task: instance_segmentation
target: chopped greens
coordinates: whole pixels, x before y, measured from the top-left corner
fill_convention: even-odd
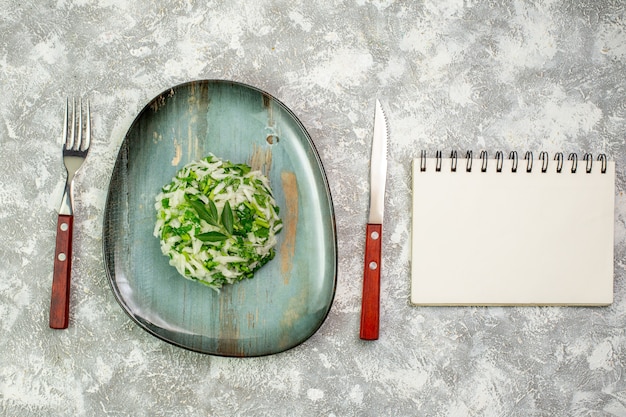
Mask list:
[[[200,160],[192,162],[180,169],[170,184],[165,185],[157,196],[155,207],[157,212],[154,235],[160,239],[162,253],[170,258],[170,263],[186,278],[198,281],[216,290],[225,285],[253,277],[253,273],[275,256],[276,235],[282,228],[282,222],[278,215],[279,209],[272,195],[268,179],[260,171],[254,171],[247,164],[235,164],[210,155]]]

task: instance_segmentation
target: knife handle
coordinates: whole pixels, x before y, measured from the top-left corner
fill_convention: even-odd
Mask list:
[[[360,328],[360,338],[366,340],[378,340],[379,332],[380,287],[381,259],[382,224],[367,224],[366,231],[365,255],[363,285],[361,317]]]
[[[54,266],[49,323],[51,329],[64,329],[68,327],[69,317],[70,282],[71,272],[72,248],[73,219],[73,215],[66,215],[60,214],[58,218],[56,236],[56,242]]]

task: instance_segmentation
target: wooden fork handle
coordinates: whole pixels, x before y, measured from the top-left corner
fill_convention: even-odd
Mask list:
[[[50,312],[50,328],[57,329],[64,329],[68,327],[69,317],[70,282],[71,272],[72,246],[73,219],[73,215],[69,215],[59,214],[56,235],[56,242],[53,277]]]
[[[360,338],[364,340],[376,340],[379,336],[380,283],[381,269],[381,256],[382,224],[367,224],[366,230],[365,259],[363,283],[362,296],[362,303],[360,329]]]

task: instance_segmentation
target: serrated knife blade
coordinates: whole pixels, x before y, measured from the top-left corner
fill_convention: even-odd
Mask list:
[[[370,202],[368,222],[366,226],[366,236],[363,285],[360,330],[360,338],[366,340],[377,340],[379,335],[380,287],[382,248],[382,227],[384,215],[384,202],[387,168],[387,152],[388,130],[387,121],[380,101],[376,100],[373,136],[370,164]]]

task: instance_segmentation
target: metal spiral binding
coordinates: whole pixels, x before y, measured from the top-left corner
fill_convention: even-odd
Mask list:
[[[569,157],[568,155],[568,160],[571,160],[572,162],[571,172],[576,174],[578,162],[578,157],[576,153],[570,153]]]
[[[496,154],[496,171],[498,172],[502,172],[503,163],[504,159],[504,156],[502,151],[497,151]]]
[[[547,173],[550,160],[548,152],[540,152],[538,160],[541,161],[541,173]],[[556,152],[553,159],[556,163],[556,172],[561,174],[564,164],[564,154],[561,152]],[[489,162],[487,151],[482,150],[478,156],[481,159],[480,172],[487,172]],[[578,153],[570,153],[566,159],[571,162],[570,173],[576,173],[578,169]],[[591,153],[585,153],[582,159],[585,163],[585,172],[591,174],[594,160]],[[502,172],[504,161],[504,153],[501,151],[497,151],[495,156],[496,166],[496,172]],[[517,151],[511,151],[507,159],[512,160],[511,172],[517,172],[519,160]],[[524,156],[526,163],[526,172],[531,173],[533,169],[533,152],[527,151]],[[465,154],[466,164],[466,172],[471,172],[473,165],[473,152],[469,150]],[[452,172],[456,172],[458,163],[458,154],[455,150],[450,153],[451,166],[450,168]],[[598,155],[597,160],[601,163],[600,171],[604,174],[607,170],[607,155],[603,153]],[[442,168],[443,152],[437,150],[435,155],[436,163],[435,168],[436,172],[440,172]],[[427,155],[426,151],[421,151],[420,158],[420,171],[426,171],[427,165],[426,163]]]
[[[482,160],[481,168],[481,172],[486,172],[487,170],[487,162],[488,164],[487,157],[487,151],[482,150],[480,154],[480,157]]]
[[[541,171],[542,173],[546,173],[547,172],[548,164],[548,153],[544,151],[540,152],[539,158],[542,162],[542,166]]]
[[[511,151],[508,158],[513,160],[512,167],[512,172],[517,172],[518,160],[518,158],[517,151]]]
[[[593,158],[591,154],[589,153],[585,153],[582,159],[586,161],[586,173],[590,173],[592,169]]]
[[[606,154],[600,154],[597,159],[597,160],[601,162],[601,171],[602,173],[606,173],[607,169],[607,159]]]
[[[524,159],[527,160],[527,167],[526,172],[530,173],[531,171],[532,173],[533,160],[533,156],[532,152],[528,151],[525,154],[525,155]]]
[[[556,171],[557,173],[561,173],[563,165],[563,158],[564,160],[563,153],[561,152],[559,152],[555,154],[554,160],[557,161],[557,166]]]

